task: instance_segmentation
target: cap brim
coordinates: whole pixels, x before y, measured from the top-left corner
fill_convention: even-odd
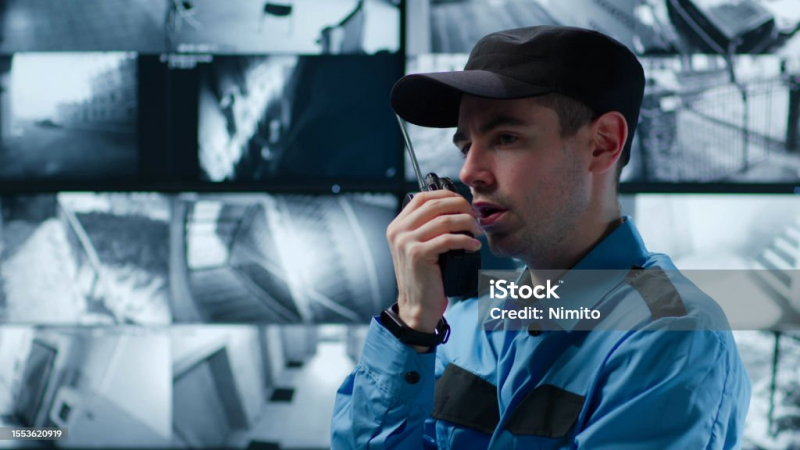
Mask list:
[[[391,93],[391,103],[395,112],[406,121],[419,126],[442,128],[456,127],[458,122],[459,108],[462,94],[495,99],[515,99],[542,95],[552,92],[551,88],[533,85],[489,71],[479,70],[469,70],[465,71],[415,74],[404,76],[394,86]]]

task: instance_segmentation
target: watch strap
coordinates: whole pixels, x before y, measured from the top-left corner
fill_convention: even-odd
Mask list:
[[[396,337],[402,342],[408,345],[431,347],[441,344],[446,343],[449,338],[450,331],[450,327],[444,317],[438,322],[435,333],[426,333],[415,330],[409,327],[399,318],[399,308],[396,302],[392,306],[384,310],[381,314],[381,321],[385,327]]]

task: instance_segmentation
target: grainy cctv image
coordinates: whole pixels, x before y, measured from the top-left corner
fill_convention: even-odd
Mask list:
[[[2,256],[0,260],[0,317],[3,322],[37,324],[166,324],[170,322],[168,268],[170,205],[163,195],[130,193],[126,194],[61,193],[36,195],[9,195],[1,197],[2,207]]]
[[[647,79],[640,117],[630,163],[623,172],[622,182],[715,182],[796,183],[800,178],[800,59],[783,57],[738,55],[730,66],[721,56],[693,55],[687,58],[650,58],[643,60]]]
[[[4,0],[0,8],[0,54],[23,51],[134,51],[146,53],[159,53],[167,50],[164,28],[164,16],[168,0],[86,0],[74,1],[52,0]]]
[[[393,266],[385,236],[386,228],[396,214],[397,198],[391,195],[357,195],[311,196],[251,194],[192,195],[186,194],[176,199],[173,220],[179,222],[178,234],[171,241],[174,258],[171,273],[173,285],[172,309],[175,322],[214,323],[324,323],[337,322],[364,323],[394,301],[396,294]]]
[[[633,216],[650,251],[668,253],[680,270],[743,269],[776,269],[792,270],[798,267],[793,255],[800,249],[800,201],[793,195],[716,194],[702,195],[697,194],[689,195],[640,194],[623,197],[623,213]]]
[[[0,359],[4,362],[0,367],[0,426],[23,427],[62,427],[67,429],[67,438],[58,441],[58,447],[75,448],[166,448],[170,446],[172,415],[169,348],[169,335],[164,331],[133,329],[42,329],[6,326],[0,329]],[[53,448],[53,441],[31,440],[3,440],[3,447],[28,448],[32,447]]]
[[[215,182],[226,181],[291,180],[295,182],[355,180],[385,182],[399,176],[400,133],[388,102],[388,94],[402,67],[396,55],[286,57],[285,56],[215,57],[211,64],[200,65],[198,148],[202,178]]]
[[[624,203],[624,213],[633,216],[650,251],[669,254],[678,268],[715,299],[723,308],[733,329],[743,329],[738,325],[746,321],[751,329],[800,329],[800,297],[795,295],[798,269],[796,258],[800,244],[800,203],[794,196],[770,195],[638,195],[632,203]],[[719,295],[725,290],[726,280],[728,284],[735,284],[742,295]]]
[[[785,55],[797,55],[800,51],[800,4],[793,0],[629,0],[615,1],[577,0],[462,0],[458,1],[428,0],[407,2],[408,26],[408,50],[410,54],[435,53],[468,53],[479,39],[489,33],[506,29],[538,25],[563,25],[594,29],[613,37],[640,55],[703,53],[777,53]]]
[[[734,335],[738,349],[751,381],[752,391],[748,413],[745,423],[743,449],[748,450],[777,449],[795,449],[800,447],[800,432],[798,432],[800,421],[800,399],[797,394],[800,387],[800,372],[796,369],[800,364],[800,335],[796,332],[734,331]]]
[[[242,326],[177,326],[170,329],[173,373],[173,441],[176,447],[189,448],[293,449],[319,450],[330,448],[330,425],[336,391],[339,384],[355,365],[363,343],[364,327],[327,326],[270,326],[264,327]]]
[[[399,48],[400,35],[399,28],[400,18],[399,1],[381,0],[197,0],[185,1],[167,0],[165,24],[171,50],[182,52],[247,53],[322,54],[371,54],[381,51],[396,52]]]
[[[134,55],[126,53],[35,53],[0,57],[0,101],[3,119],[0,123],[0,180],[30,181],[35,180],[61,181],[120,180],[136,176],[138,168],[137,129],[138,102],[137,97],[137,61]]]
[[[722,57],[707,55],[690,55],[686,57],[646,58],[641,59],[646,75],[646,87],[639,121],[629,163],[622,172],[621,182],[652,183],[720,182],[737,183],[796,183],[800,178],[800,57],[786,58],[770,55],[741,55],[734,57],[732,66]],[[462,163],[461,155],[452,143],[453,130],[409,126],[409,133],[423,171],[434,171],[439,174],[457,177]],[[409,58],[407,73],[462,70],[468,55],[429,55]],[[406,156],[406,180],[414,180],[410,160]]]

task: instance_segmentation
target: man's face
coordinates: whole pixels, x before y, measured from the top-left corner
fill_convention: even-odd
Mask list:
[[[537,104],[531,99],[505,100],[493,100],[465,95],[461,103],[458,126],[454,141],[466,156],[459,178],[472,189],[473,205],[480,214],[479,220],[493,252],[498,255],[519,258],[533,266],[550,263],[554,254],[578,225],[579,220],[589,206],[591,193],[588,167],[591,143],[585,126],[575,136],[563,139],[560,134],[558,115],[554,110]]]

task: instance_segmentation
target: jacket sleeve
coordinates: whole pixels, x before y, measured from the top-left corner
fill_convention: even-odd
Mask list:
[[[577,448],[591,449],[622,449],[645,448],[674,449],[727,449],[740,448],[745,417],[749,406],[750,381],[738,354],[732,335],[729,331],[675,331],[662,329],[636,332],[621,343],[607,358],[603,372],[587,401],[591,401],[586,426],[576,437]]]
[[[420,354],[410,347],[402,343],[383,326],[376,316],[370,324],[359,363],[338,390],[332,420],[332,449],[408,449],[435,448],[434,438],[425,434],[426,429],[433,434],[434,429],[430,415],[433,408],[436,352]]]

